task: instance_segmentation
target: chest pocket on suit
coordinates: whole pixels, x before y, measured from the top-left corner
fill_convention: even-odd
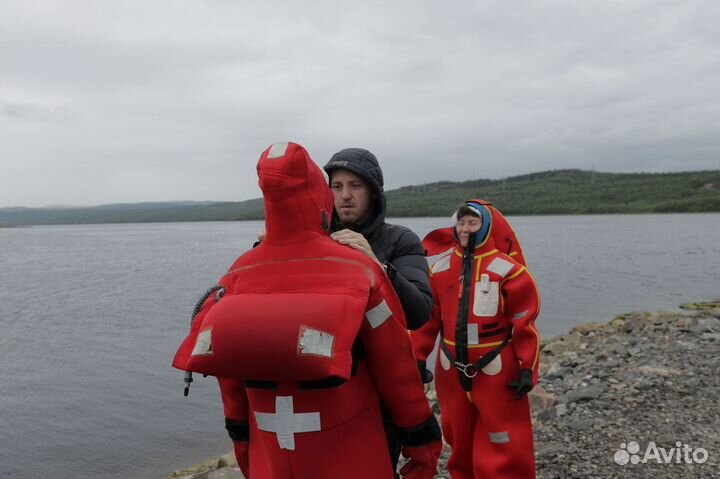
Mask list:
[[[474,290],[473,315],[480,317],[492,317],[498,314],[499,296],[499,282],[489,282],[486,287],[482,287],[482,282],[476,282]]]

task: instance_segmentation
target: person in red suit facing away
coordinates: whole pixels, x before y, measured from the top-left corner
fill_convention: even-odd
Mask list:
[[[515,235],[505,218],[491,204],[478,200],[469,200],[455,212],[455,227],[433,231],[422,241],[428,251],[434,306],[430,322],[410,334],[421,369],[433,349],[437,335],[441,335],[435,371],[435,383],[442,416],[442,428],[445,439],[452,448],[448,469],[452,479],[535,479],[533,434],[527,394],[537,382],[540,338],[535,323],[540,307],[540,298],[534,281],[524,264],[525,260]]]
[[[380,411],[380,400],[391,409],[393,423],[400,427],[404,455],[411,459],[400,472],[408,479],[430,479],[434,477],[441,447],[439,427],[426,400],[400,303],[382,266],[360,252],[332,240],[329,236],[334,197],[323,174],[302,146],[294,143],[277,143],[263,153],[257,165],[260,186],[263,192],[266,218],[266,238],[260,245],[239,257],[219,282],[218,292],[199,306],[189,334],[176,353],[173,365],[179,369],[217,376],[219,381],[228,431],[233,439],[236,457],[244,475],[251,479],[394,479]]]

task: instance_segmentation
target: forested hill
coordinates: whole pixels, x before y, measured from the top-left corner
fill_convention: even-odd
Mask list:
[[[441,182],[400,188],[387,193],[390,216],[444,216],[465,199],[478,198],[489,201],[506,215],[638,213],[702,212],[720,212],[720,170],[656,174],[640,173],[618,174],[576,170],[554,170],[513,177],[502,180],[473,180],[460,183],[452,182]]]
[[[720,212],[720,170],[656,174],[638,173],[622,174],[572,170],[554,170],[496,180],[485,179],[462,182],[439,182],[387,191],[388,205],[388,216],[448,216],[464,199],[479,198],[490,201],[504,213],[510,215],[625,213]],[[10,226],[48,224],[156,222],[242,220],[263,218],[262,198],[239,202],[182,202],[125,204],[78,208],[0,208],[0,225]]]

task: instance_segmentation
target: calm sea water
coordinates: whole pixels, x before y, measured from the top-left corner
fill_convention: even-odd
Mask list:
[[[0,229],[0,478],[161,478],[173,470],[229,450],[217,386],[211,378],[197,379],[188,398],[182,396],[182,373],[170,367],[171,358],[188,329],[190,313],[198,296],[251,244],[262,223],[258,222],[67,226]],[[544,337],[564,333],[574,324],[590,321],[607,321],[617,314],[634,310],[674,309],[679,303],[720,297],[720,214],[683,215],[511,217],[543,296],[543,311],[538,324]],[[448,218],[396,219],[421,235],[447,224]]]

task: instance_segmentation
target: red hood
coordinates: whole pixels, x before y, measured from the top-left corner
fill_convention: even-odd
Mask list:
[[[333,209],[333,196],[322,170],[314,163],[305,149],[296,143],[287,142],[274,144],[263,152],[257,165],[259,184],[264,196],[266,237],[265,242],[271,244],[299,242],[319,234],[328,235],[329,224]]]
[[[523,265],[527,264],[521,247],[514,231],[505,217],[493,206],[489,202],[478,199],[470,199],[465,204],[473,204],[476,209],[481,208],[481,213],[489,228],[482,228],[474,250],[476,255],[497,249],[503,253],[507,254]],[[423,240],[423,244],[426,250],[429,264],[432,264],[447,253],[449,249],[456,248],[461,250],[454,226],[431,231]]]

